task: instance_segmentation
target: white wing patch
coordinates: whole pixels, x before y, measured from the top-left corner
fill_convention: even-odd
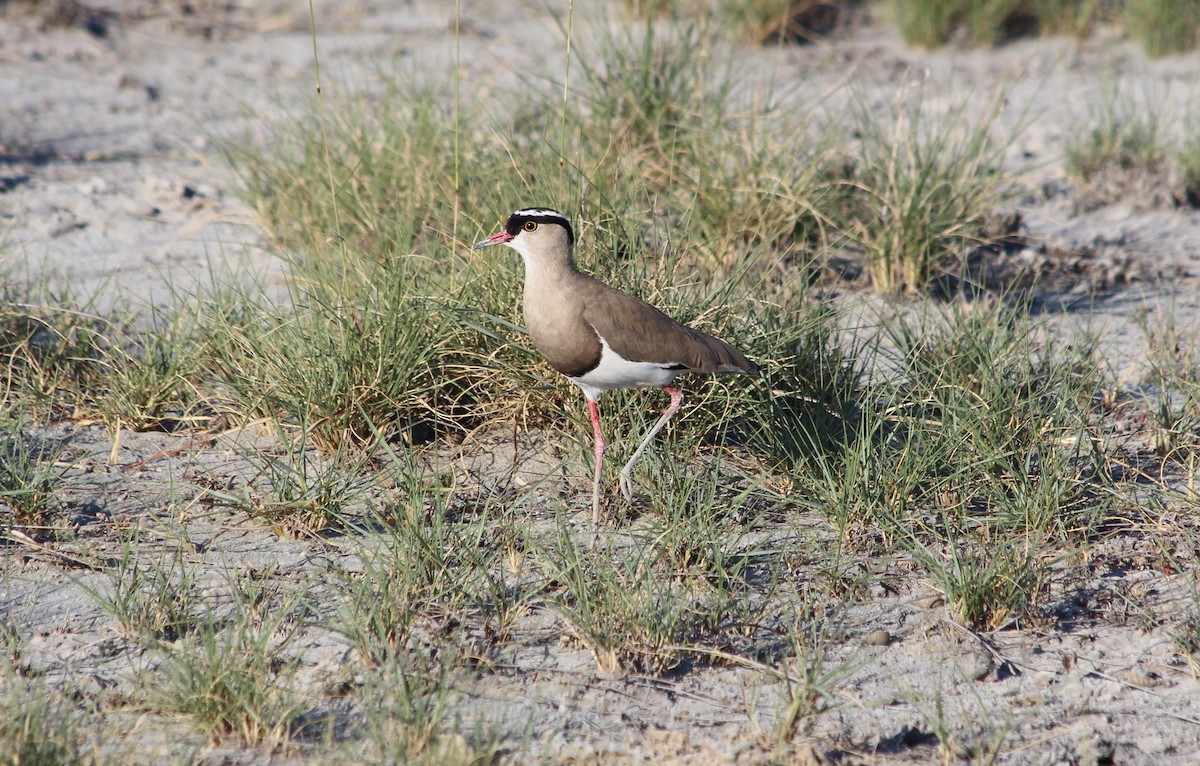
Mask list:
[[[590,399],[596,400],[603,391],[610,390],[665,386],[673,382],[676,376],[687,370],[671,369],[671,365],[626,360],[613,350],[604,338],[597,333],[602,348],[599,362],[595,368],[581,376],[569,378],[572,382],[579,386]]]

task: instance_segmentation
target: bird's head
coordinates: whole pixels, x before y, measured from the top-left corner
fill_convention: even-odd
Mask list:
[[[550,261],[570,261],[574,240],[573,229],[568,219],[556,210],[545,208],[525,208],[516,211],[510,215],[503,229],[490,237],[475,244],[473,248],[477,249],[499,244],[504,244],[520,253],[528,265]]]

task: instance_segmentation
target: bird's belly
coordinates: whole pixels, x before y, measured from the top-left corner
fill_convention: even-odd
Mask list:
[[[626,360],[616,353],[602,341],[603,345],[600,361],[593,369],[582,375],[569,378],[587,393],[589,389],[596,394],[608,390],[648,387],[658,387],[669,385],[683,369],[657,363]]]

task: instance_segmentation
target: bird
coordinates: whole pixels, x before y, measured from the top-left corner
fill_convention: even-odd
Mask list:
[[[688,372],[758,374],[758,366],[732,345],[678,322],[644,300],[614,288],[578,269],[574,262],[575,233],[570,222],[563,214],[547,207],[518,208],[508,218],[503,229],[474,245],[474,250],[502,244],[520,253],[525,267],[523,298],[526,330],[543,359],[583,391],[593,429],[595,457],[592,492],[593,526],[600,526],[600,488],[607,443],[602,430],[598,402],[605,391],[659,386],[670,395],[670,403],[620,471],[620,490],[628,502],[633,500],[631,469],[660,430],[679,411],[684,399],[683,391],[672,384],[677,376]]]

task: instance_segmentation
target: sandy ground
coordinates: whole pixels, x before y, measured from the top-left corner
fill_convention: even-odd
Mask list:
[[[156,304],[225,263],[241,263],[278,281],[285,277],[232,188],[236,179],[213,151],[212,136],[249,131],[313,91],[313,51],[306,4],[269,0],[260,3],[180,5],[130,1],[58,26],[17,2],[0,6],[0,214],[10,266],[30,274],[46,273],[76,291]],[[845,668],[834,707],[819,718],[813,733],[774,756],[794,762],[926,763],[939,758],[933,721],[942,714],[961,743],[958,757],[981,756],[988,740],[1003,731],[1003,762],[1048,764],[1187,764],[1200,762],[1200,684],[1168,634],[1196,600],[1195,573],[1163,575],[1156,552],[1164,544],[1181,561],[1196,561],[1200,545],[1194,518],[1163,520],[1170,534],[1127,539],[1119,550],[1097,552],[1095,571],[1049,581],[1048,612],[1028,626],[981,636],[957,630],[927,582],[888,573],[895,561],[855,561],[872,586],[841,620],[833,665]],[[925,81],[931,93],[989,98],[999,83],[1013,83],[1004,119],[1030,122],[1009,154],[1030,187],[1020,206],[1031,236],[1082,255],[1092,281],[1070,285],[1058,323],[1100,330],[1113,368],[1135,375],[1145,347],[1130,318],[1138,311],[1172,312],[1183,327],[1200,327],[1200,212],[1163,202],[1162,190],[1134,188],[1113,203],[1089,207],[1063,178],[1062,148],[1117,69],[1132,91],[1163,105],[1168,130],[1182,130],[1191,104],[1200,103],[1200,53],[1147,62],[1137,46],[1105,32],[1083,43],[1060,39],[1018,41],[997,50],[913,51],[885,26],[867,26],[832,44],[745,53],[748,70],[763,66],[801,82],[798,98],[828,92],[851,70],[870,103],[885,103],[904,82]],[[318,582],[322,565],[355,557],[355,539],[322,544],[282,539],[269,528],[219,513],[189,515],[197,476],[243,479],[254,470],[239,455],[248,442],[241,436],[126,472],[107,465],[112,442],[100,426],[59,426],[78,474],[61,501],[78,526],[78,542],[52,550],[16,545],[1,548],[0,610],[33,633],[26,653],[42,673],[84,693],[132,684],[132,663],[107,617],[77,585],[100,576],[71,566],[71,555],[116,549],[105,520],[143,517],[163,526],[163,549],[180,542],[198,567],[275,566],[281,577]],[[577,763],[765,762],[773,753],[763,742],[782,690],[753,668],[707,667],[660,676],[615,677],[598,672],[589,651],[554,639],[562,627],[545,611],[521,623],[494,672],[462,697],[465,716],[532,733],[518,757]],[[363,0],[346,4],[316,3],[320,56],[325,89],[366,87],[380,64],[446,69],[455,58],[453,14],[446,3]],[[525,70],[555,71],[564,54],[556,25],[540,4],[464,2],[462,68],[468,80],[507,87]],[[302,675],[321,685],[344,674],[344,647],[314,631],[303,643]],[[128,465],[184,443],[188,436],[123,433],[120,462]],[[230,745],[201,749],[208,762],[280,762]],[[172,738],[147,736],[149,754]],[[552,515],[548,500],[528,512]]]

